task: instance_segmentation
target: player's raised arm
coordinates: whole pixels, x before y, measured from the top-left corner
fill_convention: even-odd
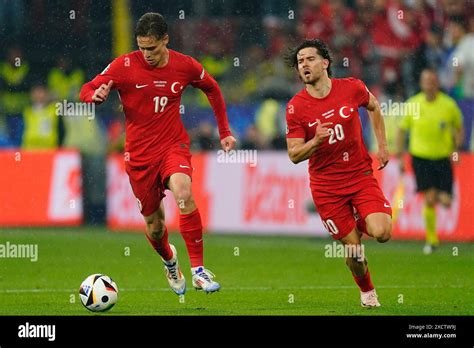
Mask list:
[[[385,127],[383,117],[380,106],[376,98],[369,92],[369,101],[366,107],[368,111],[369,117],[374,131],[378,146],[377,157],[380,164],[378,168],[380,170],[384,168],[387,164],[389,160],[389,156],[386,137],[385,131]]]
[[[330,135],[327,126],[331,125],[333,122],[328,122],[321,124],[318,119],[315,136],[306,143],[303,138],[287,138],[287,148],[289,157],[292,162],[296,164],[310,158],[312,154],[316,151],[320,144]]]
[[[191,82],[192,87],[201,89],[206,95],[215,115],[219,131],[222,148],[226,151],[232,150],[235,146],[236,140],[232,135],[229,125],[224,98],[218,84],[212,76],[207,73],[197,61],[193,60],[194,69],[199,69],[199,78]]]
[[[94,78],[94,80],[87,83],[83,85],[81,89],[80,96],[81,101],[89,103],[101,104],[103,102],[107,99],[113,86],[113,80],[110,80],[106,83],[102,83],[98,86],[97,83]]]
[[[120,75],[119,71],[120,65],[120,59],[116,59],[108,66],[98,75],[91,81],[83,85],[80,92],[80,100],[87,103],[91,103],[100,104],[106,100],[109,96],[110,92],[113,88],[117,88],[117,82],[120,81]]]

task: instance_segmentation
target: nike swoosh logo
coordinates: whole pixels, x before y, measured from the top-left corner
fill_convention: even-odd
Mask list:
[[[180,168],[191,168],[188,166],[180,165]]]
[[[318,121],[312,123],[308,123],[308,126],[311,127],[318,123]]]
[[[198,240],[196,238],[195,243],[199,243],[202,242],[203,239],[202,238]]]
[[[148,84],[142,85],[136,84],[136,88],[138,89],[148,86]]]
[[[388,205],[385,203],[384,202],[384,207],[389,208],[390,208],[390,205]]]

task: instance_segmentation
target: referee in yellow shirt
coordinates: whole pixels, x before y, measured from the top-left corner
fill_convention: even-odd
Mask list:
[[[451,162],[453,158],[457,160],[459,155],[456,151],[460,150],[464,140],[464,133],[462,119],[462,114],[454,99],[440,91],[437,73],[430,69],[424,69],[420,78],[421,92],[407,100],[407,104],[411,106],[412,114],[405,115],[400,122],[397,140],[397,153],[402,173],[405,168],[403,160],[406,136],[409,132],[409,152],[412,158],[412,164],[416,178],[417,192],[424,192],[425,205],[423,211],[426,233],[426,244],[423,250],[425,254],[430,254],[439,245],[439,241],[436,230],[436,213],[435,209],[438,202],[448,209],[451,205],[452,199],[453,173]]]

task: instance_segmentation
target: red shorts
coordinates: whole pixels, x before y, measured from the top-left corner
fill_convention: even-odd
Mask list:
[[[172,174],[177,173],[182,173],[186,174],[192,178],[193,168],[191,164],[191,155],[188,148],[173,148],[162,156],[156,164],[140,167],[125,166],[133,192],[137,200],[140,211],[143,216],[148,216],[154,213],[160,207],[161,201],[165,196],[165,192],[167,181]]]
[[[373,175],[369,174],[355,180],[354,183],[346,184],[344,189],[333,190],[326,186],[323,191],[312,187],[312,196],[324,226],[335,240],[341,239],[346,236],[353,230],[356,225],[356,215],[360,216],[361,222],[364,222],[366,217],[372,213],[380,212],[392,215],[392,211],[389,202],[384,195],[379,186],[377,181]],[[365,227],[362,232],[367,233]]]

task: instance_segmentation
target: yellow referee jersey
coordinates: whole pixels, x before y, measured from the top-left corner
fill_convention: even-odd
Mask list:
[[[408,111],[399,124],[400,128],[409,132],[409,152],[414,156],[426,159],[435,160],[450,157],[455,148],[454,135],[456,131],[461,129],[462,125],[462,114],[454,99],[441,92],[438,93],[433,101],[427,101],[425,93],[421,92],[412,97],[407,100],[406,105],[411,106],[406,108]]]

